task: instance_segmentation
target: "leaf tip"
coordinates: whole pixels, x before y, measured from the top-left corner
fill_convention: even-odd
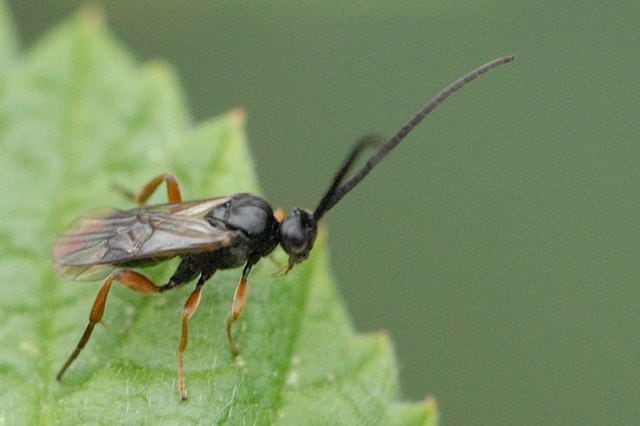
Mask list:
[[[438,424],[439,418],[439,409],[436,398],[430,395],[426,397],[424,404],[424,409],[427,416],[427,420],[426,425],[430,426],[434,426]]]
[[[235,126],[239,128],[244,127],[246,121],[247,113],[245,108],[241,107],[236,107],[229,112],[229,116],[231,123]]]
[[[386,330],[381,330],[376,333],[376,334],[381,343],[387,345],[385,344],[390,344],[391,339],[390,336],[389,332]]]
[[[389,414],[389,424],[406,426],[407,425],[436,426],[439,424],[439,409],[435,398],[431,396],[427,396],[423,401],[415,402],[403,402],[394,404]]]
[[[379,346],[381,348],[385,351],[391,353],[393,352],[393,348],[391,336],[387,330],[380,330],[373,333],[374,339],[375,337],[376,342]]]
[[[424,404],[427,411],[434,414],[437,413],[438,409],[438,405],[437,401],[435,397],[431,395],[429,395],[425,398],[425,402]]]
[[[97,3],[89,3],[81,7],[79,14],[81,22],[88,28],[96,30],[101,30],[105,28],[105,11],[103,6]]]

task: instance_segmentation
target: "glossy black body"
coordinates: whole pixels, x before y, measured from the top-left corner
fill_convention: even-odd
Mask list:
[[[182,261],[168,283],[160,287],[164,290],[183,284],[199,276],[206,278],[212,276],[216,270],[234,268],[248,264],[254,264],[263,257],[269,255],[277,246],[280,241],[280,223],[275,219],[273,209],[269,203],[260,197],[246,193],[232,195],[227,201],[209,210],[204,217],[210,225],[223,231],[233,231],[233,243],[229,246],[199,253],[188,254],[181,256]],[[141,263],[137,265],[130,262],[126,265],[114,265],[117,266],[145,266]]]

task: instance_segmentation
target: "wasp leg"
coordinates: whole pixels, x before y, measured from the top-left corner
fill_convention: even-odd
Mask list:
[[[211,275],[205,276],[203,274],[200,278],[194,290],[190,295],[185,303],[182,314],[182,322],[181,337],[179,342],[178,355],[178,388],[180,399],[184,402],[187,398],[186,383],[184,365],[184,354],[188,345],[188,337],[189,333],[188,328],[188,321],[195,313],[199,305],[201,298],[201,289],[202,287],[210,276]]]
[[[178,203],[182,202],[182,198],[180,185],[175,175],[169,173],[165,173],[155,177],[140,190],[134,197],[135,201],[143,206],[150,197],[160,185],[162,182],[166,182],[168,200],[170,204]]]
[[[163,285],[159,286],[159,292],[164,292],[183,285],[193,280],[199,273],[202,274],[202,272],[194,268],[194,264],[190,256],[186,255],[181,261],[173,275],[170,279],[169,282]],[[213,275],[213,272],[208,272],[205,274],[208,279]]]
[[[246,304],[248,294],[247,283],[247,278],[254,263],[248,262],[244,267],[241,279],[236,289],[234,294],[232,310],[230,315],[226,321],[226,331],[230,348],[234,356],[239,356],[239,349],[234,340],[232,334],[232,325],[241,315]]]
[[[143,275],[131,270],[123,269],[112,272],[105,280],[101,288],[96,297],[90,312],[89,321],[76,347],[58,373],[55,377],[59,382],[65,372],[78,356],[89,340],[96,324],[101,322],[103,317],[106,302],[111,286],[112,282],[116,281],[125,285],[134,291],[147,294],[158,293],[159,289],[155,284]]]

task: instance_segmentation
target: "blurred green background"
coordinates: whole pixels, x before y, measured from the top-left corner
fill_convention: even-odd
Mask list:
[[[569,425],[636,424],[640,415],[640,187],[640,1],[567,2],[547,1],[326,1],[320,2],[135,0],[102,2],[112,29],[142,60],[161,58],[175,65],[194,115],[199,120],[241,105],[249,111],[249,139],[265,194],[276,205],[314,207],[353,140],[368,132],[390,135],[443,85],[494,57],[514,52],[518,60],[463,90],[420,126],[394,154],[327,217],[333,269],[359,331],[387,329],[395,342],[405,398],[420,399],[431,393],[438,398],[444,425]],[[25,46],[31,45],[46,30],[78,8],[83,1],[9,1]]]

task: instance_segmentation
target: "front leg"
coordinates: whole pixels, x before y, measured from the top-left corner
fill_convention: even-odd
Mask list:
[[[226,329],[229,345],[234,356],[239,356],[239,349],[234,340],[232,334],[232,324],[238,319],[242,313],[246,303],[248,294],[247,279],[252,267],[257,261],[250,259],[245,266],[243,270],[241,279],[235,291],[234,296],[232,309],[231,313],[226,322]]]

